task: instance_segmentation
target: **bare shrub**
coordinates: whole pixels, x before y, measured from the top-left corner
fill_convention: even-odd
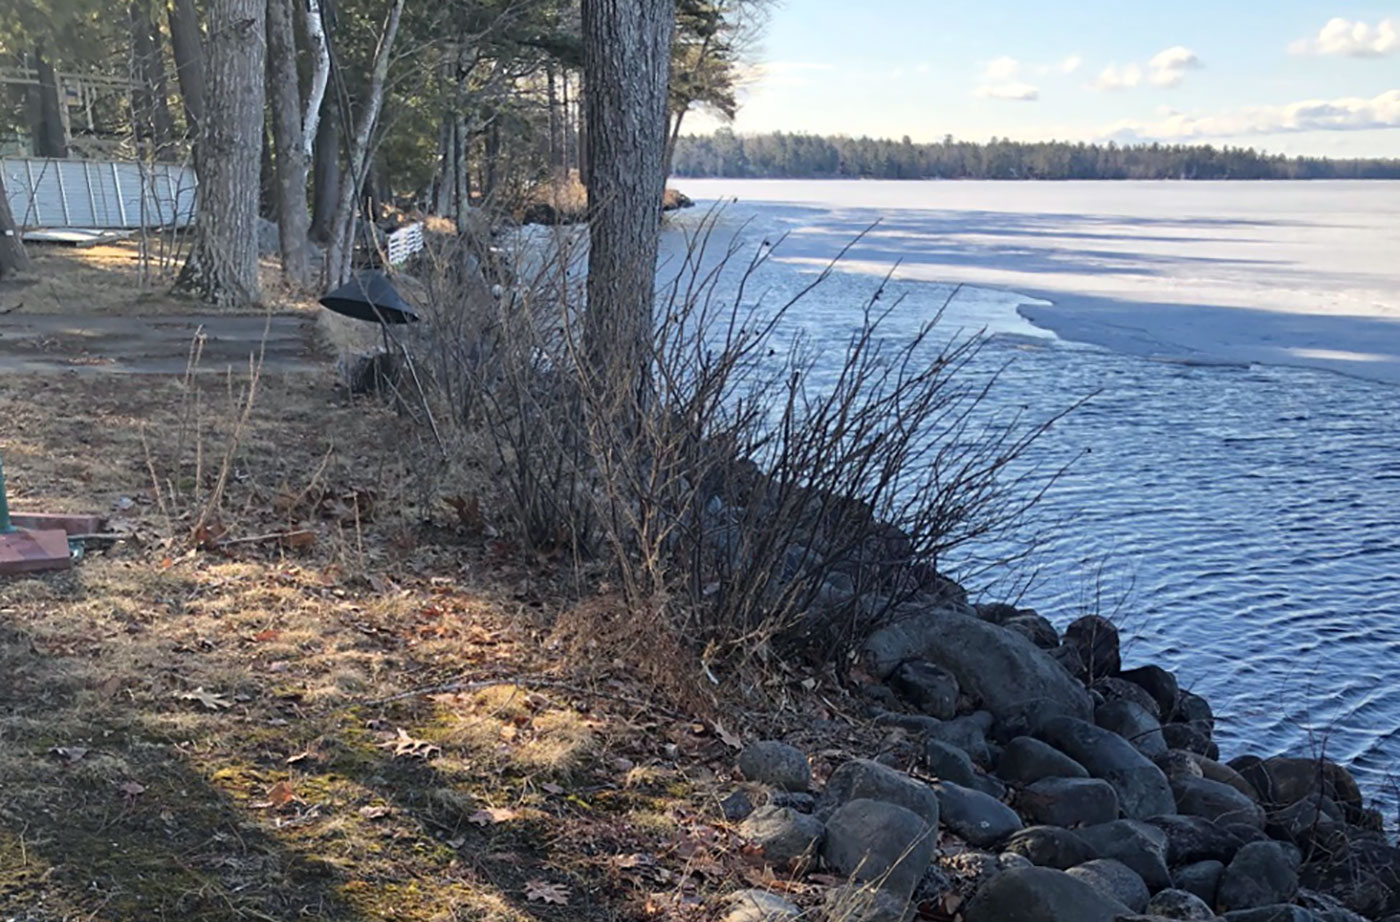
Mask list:
[[[647,369],[610,367],[595,375],[582,358],[579,247],[568,229],[527,236],[508,259],[486,241],[457,239],[432,254],[428,282],[431,319],[422,344],[426,409],[435,404],[453,423],[450,452],[466,451],[496,480],[520,536],[534,547],[562,547],[617,582],[627,606],[681,638],[709,664],[800,652],[839,661],[873,630],[913,604],[961,603],[961,590],[938,569],[958,547],[1015,528],[1058,473],[1021,463],[1033,441],[1060,417],[1035,422],[993,410],[987,398],[1000,374],[977,365],[985,341],[977,335],[940,339],[939,315],[897,341],[882,334],[891,311],[883,284],[872,293],[840,357],[818,356],[801,337],[783,346],[790,310],[831,272],[836,261],[793,298],[775,304],[750,294],[776,247],[764,246],[745,260],[734,241],[715,253],[716,214],[691,231],[675,279],[661,294]]]

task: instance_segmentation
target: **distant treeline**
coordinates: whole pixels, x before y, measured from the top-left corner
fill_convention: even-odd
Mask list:
[[[959,141],[949,136],[936,143],[913,143],[907,136],[901,140],[820,136],[781,133],[741,136],[723,128],[713,135],[680,137],[674,156],[673,173],[687,177],[947,179],[1400,179],[1400,159],[1334,159],[1272,155],[1252,148],[1150,144],[1130,145],[1059,142],[1021,142],[994,138],[986,143]]]

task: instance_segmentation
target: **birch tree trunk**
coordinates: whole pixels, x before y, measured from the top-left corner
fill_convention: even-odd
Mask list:
[[[296,0],[267,0],[267,42],[269,89],[276,157],[275,163],[278,197],[279,248],[285,277],[294,286],[303,288],[311,284],[308,242],[310,220],[307,208],[308,165],[296,64],[296,51],[292,4]]]
[[[246,307],[260,301],[257,228],[260,160],[263,129],[266,0],[209,0],[205,111],[199,137],[197,219],[190,252],[175,285],[175,291],[192,294],[209,304],[231,308]]]
[[[173,57],[190,139],[197,141],[204,114],[205,83],[203,37],[193,0],[173,0],[168,12]]]
[[[652,336],[655,275],[660,228],[671,41],[675,18],[675,0],[582,0],[585,73],[585,109],[590,243],[584,335],[585,356],[596,376],[636,371],[634,383],[640,390],[649,375],[648,347]]]
[[[320,116],[330,72],[330,57],[321,0],[309,0],[301,5],[308,48],[312,61],[311,79],[302,119],[303,133],[303,155],[306,160],[311,158],[320,120]]]
[[[338,203],[326,260],[328,280],[331,287],[344,283],[349,277],[352,266],[353,242],[357,214],[356,201],[367,173],[371,139],[381,110],[392,50],[403,10],[405,0],[394,0],[380,35],[364,105],[351,142],[347,168],[342,177]]]
[[[21,240],[19,230],[12,216],[4,183],[3,172],[0,172],[0,278],[25,271],[29,268],[29,260]]]

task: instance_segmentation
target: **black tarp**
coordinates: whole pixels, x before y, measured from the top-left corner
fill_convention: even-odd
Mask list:
[[[404,300],[388,279],[378,270],[365,270],[355,274],[350,281],[321,298],[319,303],[333,312],[356,319],[383,324],[403,324],[418,321],[420,317]]]

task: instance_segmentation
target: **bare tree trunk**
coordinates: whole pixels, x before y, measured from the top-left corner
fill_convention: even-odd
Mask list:
[[[348,153],[348,168],[342,177],[340,190],[326,262],[329,283],[333,286],[346,282],[351,270],[356,213],[356,198],[368,172],[371,137],[377,124],[383,100],[392,50],[404,6],[405,0],[394,0],[381,32],[364,104]]]
[[[590,242],[584,334],[585,354],[595,374],[602,376],[610,369],[635,369],[638,377],[632,382],[640,389],[648,376],[647,357],[653,328],[654,290],[660,227],[670,50],[675,18],[675,0],[583,0],[582,15],[586,77],[587,162]]]
[[[317,134],[325,93],[329,78],[331,63],[321,0],[307,0],[301,6],[308,48],[312,61],[311,79],[302,119],[303,131],[303,159],[311,159]]]
[[[13,219],[4,182],[3,172],[0,172],[0,278],[28,270],[30,264],[20,236],[19,230]]]
[[[204,114],[205,85],[203,37],[193,0],[173,0],[168,12],[173,57],[190,139],[197,142]]]
[[[174,136],[174,124],[168,107],[165,71],[160,49],[159,31],[152,19],[149,5],[141,0],[133,0],[129,6],[133,56],[131,72],[137,86],[133,93],[133,106],[140,136],[150,141],[152,152],[156,158],[165,159],[171,155]]]
[[[458,114],[455,119],[453,138],[453,175],[454,219],[459,231],[463,232],[467,229],[471,202],[471,186],[469,164],[470,137],[468,119],[465,114]]]
[[[687,111],[684,107],[673,111],[671,115],[673,120],[671,126],[666,145],[663,170],[663,181],[671,176],[674,156],[680,134],[683,121]]]
[[[62,106],[56,73],[51,63],[45,56],[41,45],[36,45],[33,53],[39,88],[39,108],[40,122],[35,128],[36,153],[41,157],[64,158],[68,156],[67,138],[63,119]]]
[[[223,307],[244,307],[260,301],[257,228],[260,152],[263,130],[266,0],[210,0],[208,15],[207,91],[202,129],[199,138],[197,220],[190,252],[175,285],[175,290],[193,294],[206,302]]]
[[[312,212],[311,239],[321,243],[330,241],[341,179],[341,142],[340,119],[336,112],[329,116],[320,120],[314,143],[313,161]]]
[[[547,69],[547,95],[549,130],[549,140],[548,161],[552,176],[557,180],[564,172],[564,165],[562,160],[563,148],[563,119],[560,109],[556,72],[552,65]]]
[[[267,0],[267,42],[269,90],[276,155],[276,171],[278,190],[279,245],[284,275],[289,282],[298,287],[310,285],[310,266],[308,249],[309,219],[307,208],[307,187],[308,169],[299,93],[292,0]]]

